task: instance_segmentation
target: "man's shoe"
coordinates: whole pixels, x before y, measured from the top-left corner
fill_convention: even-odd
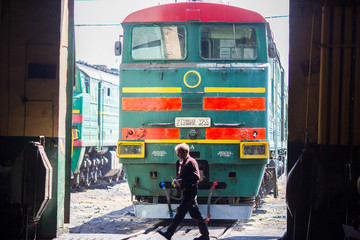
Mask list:
[[[209,236],[202,235],[196,238],[193,239],[195,240],[209,240]]]
[[[157,234],[158,233],[168,240],[172,239],[171,238],[171,236],[166,232],[160,231],[162,230],[157,230]]]

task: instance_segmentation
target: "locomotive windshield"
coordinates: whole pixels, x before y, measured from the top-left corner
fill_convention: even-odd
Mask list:
[[[143,26],[135,27],[132,32],[132,41],[131,54],[133,59],[140,60],[146,60],[150,59],[152,60],[181,59],[185,59],[185,28],[181,26],[159,26],[155,24],[151,26]]]
[[[201,29],[201,56],[205,59],[220,59],[243,60],[255,60],[257,57],[257,42],[256,31],[254,27],[244,26],[232,24],[233,25],[225,25],[203,26]]]

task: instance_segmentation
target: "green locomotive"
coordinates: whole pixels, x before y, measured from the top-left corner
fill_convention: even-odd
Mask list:
[[[83,185],[87,186],[101,178],[105,178],[108,180],[116,180],[122,177],[122,169],[116,154],[116,145],[118,138],[119,130],[119,75],[116,73],[80,62],[76,63],[76,73],[74,90],[73,95],[73,126],[72,130],[73,140],[73,144],[71,164],[72,180],[72,185],[75,186]]]
[[[135,198],[134,204],[137,217],[156,218],[169,218],[181,198],[181,192],[171,186],[172,178],[176,176],[175,164],[177,160],[173,146],[186,141],[190,147],[190,155],[198,161],[202,177],[199,186],[198,199],[199,207],[203,214],[214,219],[248,219],[251,215],[255,199],[259,193],[265,170],[270,164],[276,168],[282,168],[286,157],[287,87],[282,66],[268,24],[262,16],[257,13],[228,5],[199,2],[187,2],[161,5],[141,10],[130,14],[123,22],[122,63],[120,67],[120,127],[117,154],[124,168],[132,194]]]

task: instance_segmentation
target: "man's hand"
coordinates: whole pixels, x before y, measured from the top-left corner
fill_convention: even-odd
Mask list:
[[[172,184],[174,187],[177,186],[178,186],[179,188],[180,184],[181,179],[173,179]]]

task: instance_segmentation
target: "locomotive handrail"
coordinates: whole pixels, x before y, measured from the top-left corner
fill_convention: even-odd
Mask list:
[[[133,189],[136,188],[147,191],[151,193],[157,194],[157,196],[166,196],[165,194],[161,192],[155,191],[151,189],[137,185],[133,185],[132,188]],[[181,195],[180,198],[175,197],[170,195],[170,198],[176,200],[182,200],[183,196],[183,191],[181,191]],[[131,193],[134,191],[132,189],[132,192]]]
[[[213,122],[214,126],[245,126],[245,123],[218,123],[214,122],[214,124]]]
[[[181,92],[181,94],[205,94],[205,92]]]
[[[254,70],[265,71],[265,68],[240,68],[224,67],[219,67],[215,68],[208,68],[209,71],[212,71],[227,70],[243,71],[248,70]]]
[[[164,126],[173,125],[173,122],[168,122],[170,123],[146,123],[147,125],[152,126]]]
[[[173,71],[175,72],[179,70],[176,68],[160,67],[144,68],[139,68],[133,67],[135,68],[123,68],[120,70],[124,71],[129,70],[144,71],[159,70]]]

